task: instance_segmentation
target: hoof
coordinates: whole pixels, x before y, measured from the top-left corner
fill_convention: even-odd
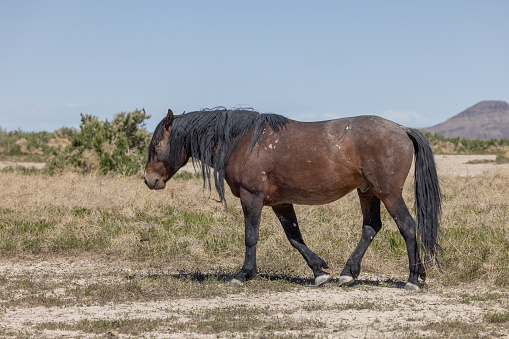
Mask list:
[[[315,287],[318,287],[322,285],[327,282],[330,278],[330,275],[328,274],[323,274],[325,275],[321,275],[315,278]]]
[[[340,276],[339,279],[339,286],[347,286],[353,283],[356,280],[353,277],[349,276]]]
[[[412,283],[408,282],[407,282],[404,288],[405,290],[410,291],[417,291],[421,290],[421,287]]]
[[[237,279],[232,279],[229,284],[232,288],[233,287],[243,286],[243,282]]]

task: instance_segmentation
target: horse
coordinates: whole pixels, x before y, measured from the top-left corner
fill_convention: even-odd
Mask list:
[[[210,189],[212,176],[221,201],[226,206],[224,180],[235,197],[240,199],[244,216],[245,232],[245,259],[241,269],[230,282],[231,286],[241,285],[257,275],[256,252],[262,208],[269,205],[278,218],[291,245],[299,251],[313,272],[316,287],[330,280],[327,263],[307,247],[302,238],[293,204],[314,205],[330,203],[357,189],[363,216],[361,239],[344,266],[338,281],[340,286],[352,284],[359,275],[363,256],[382,225],[380,213],[381,202],[395,222],[406,244],[409,264],[409,277],[405,285],[406,290],[418,290],[422,287],[419,277],[424,282],[429,264],[440,266],[438,260],[439,245],[438,240],[441,206],[441,195],[433,153],[427,140],[420,131],[403,126],[377,116],[358,116],[318,122],[299,122],[277,114],[261,114],[251,109],[228,109],[221,107],[176,115],[170,110],[157,126],[148,149],[148,159],[145,167],[144,182],[152,190],[164,189],[169,179],[192,158],[199,160],[205,187],[207,180]],[[415,156],[414,186],[416,222],[411,215],[402,196],[403,187]]]

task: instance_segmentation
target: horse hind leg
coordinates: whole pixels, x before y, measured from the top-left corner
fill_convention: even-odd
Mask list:
[[[371,191],[363,192],[358,188],[358,193],[360,200],[363,217],[362,235],[358,244],[348,260],[340,276],[339,281],[340,286],[345,286],[353,283],[360,273],[361,261],[367,249],[382,226],[380,214],[380,199],[374,195]]]
[[[419,281],[419,277],[424,281],[426,277],[425,268],[420,258],[419,249],[416,236],[415,222],[410,214],[406,205],[401,195],[398,199],[387,199],[383,202],[388,212],[393,218],[396,223],[399,230],[405,241],[407,249],[409,261],[409,268],[410,274],[407,282],[404,289],[411,290],[418,290],[422,287]]]
[[[301,235],[293,205],[289,204],[288,205],[272,206],[273,210],[280,222],[291,245],[299,251],[306,261],[308,265],[313,271],[315,278],[315,286],[320,286],[330,279],[330,275],[321,269],[323,268],[328,269],[326,262],[319,257],[306,246]]]

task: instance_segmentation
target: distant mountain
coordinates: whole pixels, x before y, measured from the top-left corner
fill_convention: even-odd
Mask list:
[[[449,138],[459,137],[471,139],[489,139],[493,138],[500,139],[504,138],[509,140],[509,104],[504,101],[482,101],[465,110],[442,123],[425,129],[427,130]]]

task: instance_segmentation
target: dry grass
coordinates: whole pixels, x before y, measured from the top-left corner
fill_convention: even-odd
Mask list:
[[[244,252],[243,219],[239,202],[232,195],[227,196],[229,211],[203,193],[201,180],[194,177],[172,180],[164,191],[149,191],[139,177],[131,177],[81,175],[70,173],[59,176],[35,174],[26,175],[15,172],[0,172],[0,253],[6,257],[29,255],[78,255],[88,254],[140,261],[156,262],[167,266],[169,271],[210,272],[221,270],[233,271],[241,267]],[[433,269],[430,275],[447,284],[480,282],[503,286],[509,285],[509,200],[507,194],[508,175],[497,174],[486,177],[442,177],[443,205],[443,250],[444,275]],[[328,262],[333,273],[338,275],[360,236],[362,218],[356,193],[352,193],[337,202],[322,206],[296,206],[304,238],[309,247]],[[302,258],[289,244],[277,220],[267,207],[263,212],[258,253],[258,265],[261,272],[267,274],[310,278],[312,274]],[[405,245],[394,223],[384,210],[382,216],[385,226],[372,244],[363,261],[363,271],[398,276],[407,275],[407,259]],[[406,185],[404,193],[408,206],[414,205],[411,182]]]

